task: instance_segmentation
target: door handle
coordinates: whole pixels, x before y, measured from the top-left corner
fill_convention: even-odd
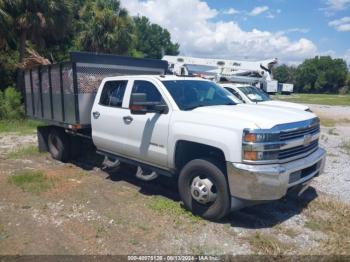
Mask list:
[[[123,118],[126,123],[129,123],[133,121],[133,118],[130,116],[124,116]]]
[[[100,117],[100,113],[98,111],[94,111],[96,112],[93,112],[93,116],[96,120],[97,119]]]

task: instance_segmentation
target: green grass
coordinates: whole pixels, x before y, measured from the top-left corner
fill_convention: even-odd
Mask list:
[[[0,120],[0,133],[16,133],[21,135],[34,134],[36,131],[37,126],[42,125],[42,123],[38,121],[30,120],[15,120],[11,121],[7,120]]]
[[[280,224],[278,224],[278,225],[274,227],[276,229],[277,233],[283,234],[288,236],[292,238],[296,237],[299,233],[294,229],[292,228],[286,227]]]
[[[96,236],[94,237],[98,238],[102,238],[105,233],[107,233],[107,232],[106,228],[102,225],[97,225],[96,230]]]
[[[8,238],[8,236],[5,229],[4,225],[0,224],[0,241],[2,240],[6,240],[4,239]]]
[[[327,237],[320,242],[320,246],[319,248],[320,252],[327,252],[328,254],[349,255],[350,253],[350,238],[349,240],[350,232],[350,206],[347,204],[331,198],[319,197],[319,198],[311,202],[307,209],[304,213],[307,217],[306,227],[314,231],[319,231],[324,233]]]
[[[277,238],[273,235],[268,233],[262,233],[256,232],[255,234],[251,234],[247,239],[252,249],[259,254],[270,255],[279,255],[287,252],[291,250],[293,247],[291,244],[287,244],[282,242]]]
[[[30,156],[36,156],[40,155],[40,153],[37,146],[32,145],[30,146],[17,148],[14,150],[8,153],[7,156],[10,159],[18,159]]]
[[[337,118],[339,119],[329,118],[324,116],[320,114],[318,114],[318,116],[320,119],[320,124],[325,127],[334,127],[336,125],[346,125],[350,124],[350,119],[344,118]]]
[[[341,145],[340,146],[341,149],[345,150],[345,151],[349,156],[350,154],[350,140],[348,141],[342,141]]]
[[[163,197],[157,196],[151,198],[150,202],[148,204],[149,208],[157,212],[162,214],[166,214],[174,218],[175,224],[176,224],[180,223],[180,219],[184,217],[189,218],[191,222],[195,223],[198,222],[203,221],[200,217],[196,216],[195,216],[190,212],[181,207],[180,203],[171,200]]]
[[[350,95],[344,95],[322,94],[303,94],[297,93],[299,94],[285,95],[277,95],[273,96],[273,99],[301,103],[312,104],[333,105],[339,105],[350,106]]]
[[[23,191],[38,194],[44,192],[48,190],[54,186],[54,182],[45,176],[45,175],[42,171],[28,170],[21,170],[16,173],[8,178],[8,182],[22,189]]]
[[[320,231],[322,228],[320,224],[316,221],[306,221],[305,223],[305,227],[311,229],[313,231]]]
[[[337,121],[333,119],[330,118],[320,117],[320,122],[321,126],[328,127],[334,127],[336,125]]]
[[[339,133],[337,133],[335,128],[332,128],[328,130],[328,134],[336,136],[339,136]]]

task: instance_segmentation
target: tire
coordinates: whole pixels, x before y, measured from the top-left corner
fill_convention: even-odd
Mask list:
[[[66,162],[70,159],[70,141],[68,135],[63,131],[65,130],[61,129],[53,128],[49,134],[48,139],[48,148],[50,153],[52,157],[53,158],[59,161]]]
[[[184,206],[194,214],[209,220],[218,220],[224,217],[230,211],[230,197],[227,180],[223,171],[219,164],[212,160],[195,159],[186,164],[181,171],[178,180],[178,187],[180,196],[184,204]],[[194,199],[191,193],[191,185],[194,179],[199,176],[204,176],[210,180],[215,187],[216,191],[216,198],[212,203],[203,204]]]

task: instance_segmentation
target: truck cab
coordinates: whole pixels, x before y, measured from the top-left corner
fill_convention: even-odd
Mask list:
[[[289,102],[274,100],[265,92],[261,89],[252,85],[242,84],[224,83],[219,84],[223,87],[244,103],[251,104],[256,104],[270,106],[274,106],[282,108],[287,108],[306,111],[310,111],[310,108],[308,106]]]

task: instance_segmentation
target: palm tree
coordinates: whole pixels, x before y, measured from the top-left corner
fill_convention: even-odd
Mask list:
[[[19,62],[22,63],[24,59],[26,47],[26,41],[29,40],[39,46],[44,46],[44,39],[47,34],[49,34],[53,37],[59,37],[59,33],[66,29],[65,25],[70,20],[66,18],[69,16],[69,7],[66,0],[2,0],[0,7],[1,10],[0,15],[1,19],[0,22],[2,27],[4,21],[8,21],[7,26],[8,26],[7,30],[1,30],[1,33],[11,34],[10,32],[16,37],[19,44]]]
[[[12,24],[12,18],[6,11],[4,7],[4,1],[2,0],[0,0],[0,48],[3,49],[13,43],[13,40],[10,28],[11,22]]]
[[[87,4],[81,11],[81,17],[85,24],[83,27],[78,39],[78,44],[83,50],[87,51],[111,53],[122,54],[129,54],[133,47],[133,43],[135,42],[134,27],[132,19],[128,14],[126,10],[120,7],[120,2],[117,0],[100,0]]]
[[[45,47],[45,40],[50,39],[57,39],[65,34],[63,33],[66,29],[69,23],[70,9],[67,3],[68,0],[0,0],[0,34],[2,41],[0,41],[0,45],[7,45],[15,43],[18,43],[19,51],[19,64],[23,65],[26,49],[27,40],[29,40],[36,46],[41,47]],[[17,70],[17,82],[16,86],[18,89],[23,91],[23,70]]]

